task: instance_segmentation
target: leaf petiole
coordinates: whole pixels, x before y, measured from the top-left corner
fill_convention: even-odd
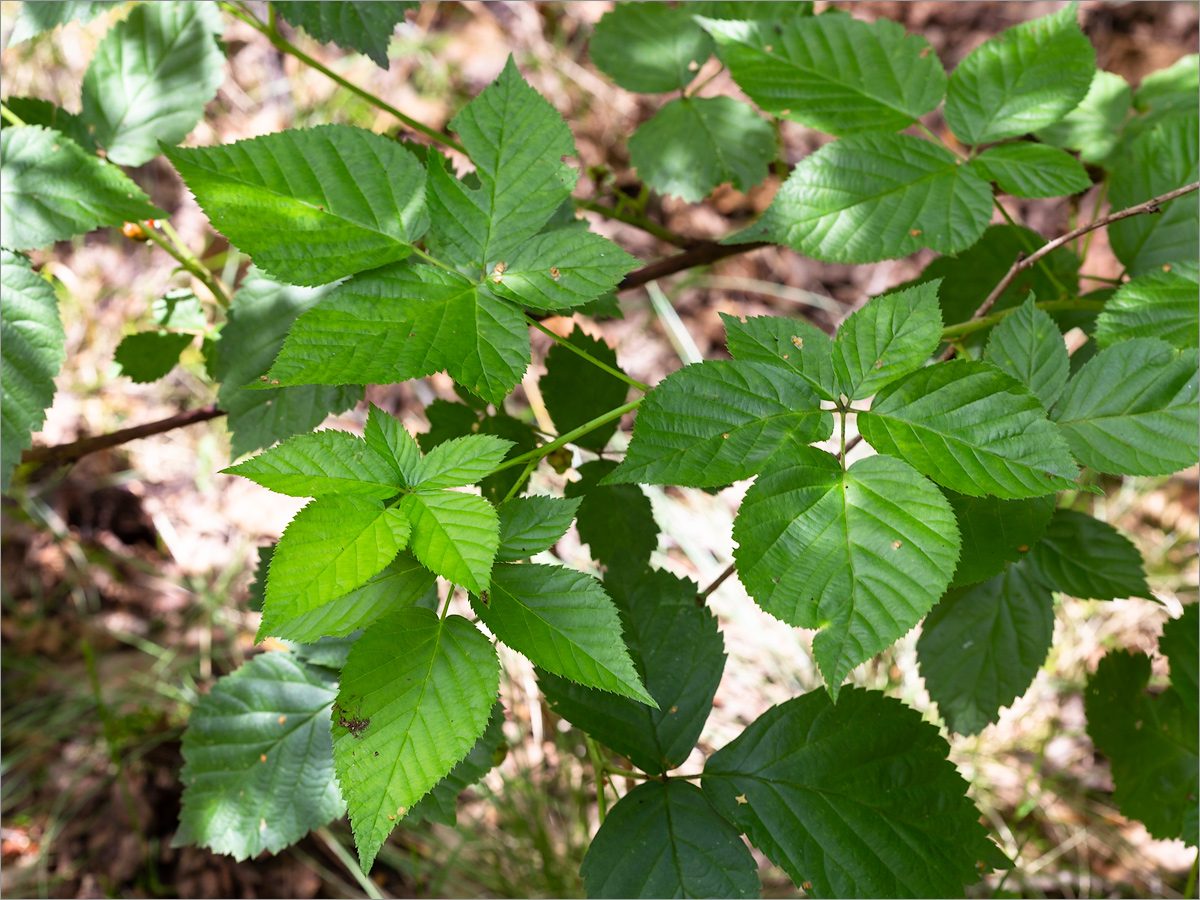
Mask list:
[[[557,343],[611,375],[644,392],[649,391],[651,386],[630,377],[624,373],[596,359],[585,351],[554,332],[537,320],[527,314],[525,316],[528,323],[548,336]]]

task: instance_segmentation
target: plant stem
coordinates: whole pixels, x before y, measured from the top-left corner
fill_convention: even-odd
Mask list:
[[[1018,311],[1019,307],[1012,307],[980,318],[976,318],[944,328],[940,341],[947,343],[956,343],[971,334],[996,324],[1008,316]],[[1100,311],[1104,309],[1104,302],[1079,298],[1067,298],[1034,303],[1037,308],[1049,311],[1060,310],[1079,310]]]
[[[24,121],[9,109],[6,104],[0,103],[0,116],[14,126],[23,126],[27,124]]]
[[[698,605],[703,606],[706,598],[721,586],[736,570],[736,563],[730,563],[709,585],[698,593],[696,598]]]
[[[145,234],[150,241],[173,257],[183,268],[198,279],[213,295],[218,304],[227,309],[231,303],[231,299],[210,269],[206,266],[183,244],[178,235],[169,222],[163,220],[159,223],[164,235],[160,235],[148,222],[144,226]]]
[[[661,259],[628,273],[617,286],[615,290],[619,292],[642,286],[650,282],[684,270],[713,263],[725,258],[771,245],[765,241],[727,245],[712,241],[702,241],[677,254]]]
[[[632,378],[620,371],[593,357],[588,353],[557,334],[526,313],[525,317],[528,323],[548,336],[557,343],[611,375],[643,392],[650,391],[649,385]]]
[[[524,464],[533,459],[539,460],[555,450],[625,414],[639,407],[644,397],[615,408],[564,434],[547,444],[514,458],[501,463],[484,477],[492,475],[511,467]]]
[[[516,495],[523,484],[537,466],[541,459],[531,459],[515,482],[502,499],[501,505],[507,502]]]
[[[604,773],[611,775],[615,775],[635,780],[649,780],[652,776],[642,773],[606,764],[604,764],[603,769]]]
[[[1192,898],[1196,896],[1196,891],[1198,872],[1200,869],[1200,850],[1198,850],[1197,855],[1193,862],[1187,879],[1183,896],[1187,898]]]
[[[23,451],[21,458],[22,463],[40,462],[62,464],[74,461],[86,455],[123,444],[129,441],[166,432],[178,428],[223,416],[227,413],[212,404],[154,422],[64,444],[48,447],[36,447]]]
[[[406,115],[377,96],[347,80],[313,58],[288,41],[268,24],[263,23],[250,13],[222,0],[220,7],[245,22],[266,36],[276,48],[291,55],[376,107],[392,115],[409,127],[425,135],[435,141],[466,156],[467,152],[459,141]]]
[[[1122,283],[1120,279],[1092,275],[1084,273],[1080,273],[1078,278],[1089,280],[1096,281],[1116,286],[1120,286]]]
[[[696,242],[664,227],[644,216],[640,216],[629,212],[617,210],[594,201],[581,199],[575,199],[576,208],[594,212],[606,218],[625,223],[641,229],[661,240],[680,248],[687,248],[695,244]]]
[[[383,900],[384,896],[375,883],[368,878],[354,858],[341,843],[329,830],[326,825],[315,830],[316,834],[353,877],[365,893],[374,900]]]
[[[1026,253],[1032,254],[1035,250],[1027,236],[998,199],[994,198],[994,204],[1008,223],[1014,229],[1019,241],[1025,246]],[[1038,262],[1041,270],[1058,291],[1060,296],[1068,296],[1072,293],[1058,278],[1046,262]]]
[[[844,472],[847,468],[846,463],[847,444],[846,437],[846,428],[848,413],[847,408],[844,406],[839,408],[839,428],[840,444],[839,461],[842,466]]]
[[[592,764],[596,783],[596,788],[599,824],[603,825],[607,811],[607,802],[604,789],[605,765],[601,757],[599,746],[590,735],[585,734],[585,739]]]
[[[455,270],[449,265],[436,258],[417,247],[412,246],[412,254],[435,266],[447,271],[457,274]]]

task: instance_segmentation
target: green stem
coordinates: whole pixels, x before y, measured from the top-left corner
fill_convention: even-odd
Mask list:
[[[1009,225],[1013,227],[1018,238],[1028,254],[1032,254],[1037,248],[1033,246],[1021,227],[998,200],[994,197],[994,204]],[[1072,292],[1060,281],[1044,259],[1039,259],[1036,264],[1042,271],[1059,292],[1060,296],[1070,296]]]
[[[595,777],[599,822],[602,826],[607,812],[607,803],[604,786],[605,766],[601,758],[599,746],[591,736],[584,734]]]
[[[406,115],[380,98],[347,80],[313,58],[288,41],[268,24],[263,23],[250,13],[222,0],[221,8],[250,25],[268,38],[276,48],[291,55],[376,107],[392,115],[411,128],[439,143],[464,155],[468,155],[462,144],[453,138]]]
[[[947,144],[944,140],[925,125],[919,121],[916,122],[917,127],[933,141],[949,150],[961,159],[965,161],[969,161],[969,157],[965,157],[959,152]]]
[[[501,505],[507,502],[517,494],[520,488],[540,462],[540,459],[531,459],[515,482],[510,488],[502,500]]]
[[[1107,197],[1109,183],[1107,179],[1102,183],[1096,202],[1094,210],[1094,217],[1099,218],[1101,209]],[[1081,250],[1077,254],[1081,260],[1085,260],[1089,251],[1091,242],[1094,235],[1094,231],[1089,231],[1086,236]]]
[[[1120,279],[1081,273],[1080,273],[1078,278],[1119,286],[1123,283]]]
[[[593,357],[588,353],[557,334],[526,313],[525,317],[528,323],[548,336],[557,343],[611,375],[643,392],[650,391],[649,385],[632,378],[620,371]]]
[[[1196,894],[1198,871],[1200,868],[1200,851],[1198,851],[1189,872],[1183,896],[1187,898],[1194,898]]]
[[[172,256],[181,266],[204,284],[222,307],[227,308],[231,305],[231,299],[214,275],[182,242],[170,223],[164,220],[160,224],[164,235],[160,235],[147,221],[143,227],[148,240]]]
[[[680,248],[690,247],[695,242],[652,221],[644,216],[612,208],[590,200],[576,199],[574,202],[577,208],[594,212],[606,218],[622,222],[639,228],[660,240]]]
[[[839,410],[839,420],[840,448],[839,459],[845,472],[847,467],[846,462],[846,455],[847,451],[846,440],[846,427],[848,415],[848,409],[842,406]]]
[[[602,769],[606,774],[619,776],[635,780],[649,780],[652,776],[639,772],[605,764]]]
[[[0,115],[11,124],[15,126],[23,126],[27,124],[24,121],[9,109],[6,104],[0,104]]]
[[[501,463],[487,475],[490,476],[513,466],[525,464],[531,460],[540,460],[555,450],[625,414],[638,408],[645,398],[640,398],[615,408],[564,434],[552,441],[524,454]]]
[[[352,855],[346,849],[338,839],[329,830],[327,826],[316,829],[316,833],[352,876],[366,894],[374,900],[383,900],[383,895],[376,884],[368,878]]]
[[[974,319],[944,328],[941,337],[942,343],[957,343],[967,336],[997,323],[1016,311],[1021,307],[1012,307],[978,319]],[[1077,298],[1067,298],[1034,303],[1037,308],[1049,311],[1058,310],[1078,310],[1101,311],[1104,307],[1104,302]]]
[[[414,246],[412,249],[412,254],[437,267],[441,268],[446,271],[452,272],[457,274],[456,269],[432,256],[419,248]]]

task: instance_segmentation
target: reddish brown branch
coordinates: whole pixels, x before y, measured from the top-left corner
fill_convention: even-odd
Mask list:
[[[619,292],[638,287],[660,278],[691,268],[709,264],[731,256],[768,246],[768,242],[756,242],[741,244],[727,245],[709,241],[704,241],[679,253],[664,258],[635,270],[626,275],[615,289]]]
[[[38,462],[62,464],[74,461],[86,455],[131,441],[222,416],[227,413],[213,404],[179,414],[157,421],[70,443],[48,447],[35,447],[22,452],[22,463]]]
[[[698,605],[703,606],[708,596],[720,587],[736,570],[736,563],[730,563],[724,571],[707,587],[700,591],[697,595],[696,600]]]

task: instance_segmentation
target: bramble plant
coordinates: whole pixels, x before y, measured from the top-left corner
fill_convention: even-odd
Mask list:
[[[685,244],[630,204],[572,201],[579,172],[569,123],[509,64],[450,124],[451,136],[424,126],[312,60],[279,33],[275,17],[387,66],[387,36],[414,3],[272,3],[263,22],[245,4],[138,3],[106,33],[87,72],[78,115],[38,99],[6,97],[3,108],[3,487],[42,423],[64,355],[54,289],[22,251],[127,220],[210,288],[214,303],[170,293],[154,306],[155,329],[125,338],[116,358],[134,381],[161,378],[198,335],[232,438],[233,474],[309,502],[262,558],[260,637],[291,641],[219,679],[194,709],[183,743],[185,796],[177,840],[243,858],[279,850],[347,812],[364,871],[400,820],[454,823],[456,795],[490,770],[502,739],[497,640],[531,660],[552,709],[627,762],[639,784],[606,812],[581,868],[588,896],[758,896],[760,878],[742,834],[813,896],[952,896],[1009,862],[990,838],[936,727],[899,700],[844,684],[850,672],[923,623],[916,650],[926,687],[949,731],[977,734],[1026,691],[1051,648],[1055,592],[1101,600],[1150,595],[1137,549],[1113,527],[1072,507],[1099,475],[1166,475],[1197,464],[1197,57],[1147,77],[1137,89],[1098,68],[1073,4],[987,40],[948,74],[924,37],[807,3],[620,3],[596,24],[590,58],[627,91],[675,95],[627,140],[631,159],[647,189],[697,202],[725,181],[745,192],[781,168],[779,122],[789,120],[836,137],[794,165],[765,214],[738,233],[645,265],[575,217],[579,205]],[[549,331],[539,316],[618,313],[614,293],[769,242],[822,261],[863,264],[929,250],[939,254],[915,280],[872,299],[844,320],[834,337],[797,318],[724,316],[730,359],[697,361],[650,387],[626,375],[604,341]],[[814,635],[813,654],[827,688],[772,707],[694,773],[678,773],[706,722],[726,662],[721,634],[697,584],[649,566],[659,530],[640,484],[717,488],[753,478],[734,524],[735,574],[764,611]],[[1111,652],[1087,686],[1088,731],[1113,764],[1116,803],[1158,837],[1197,843],[1197,612],[1194,604],[1162,634],[1172,687],[1148,696],[1149,657]],[[219,146],[180,147],[220,85],[222,11],[392,114],[432,143],[410,143],[341,124],[295,129]],[[218,231],[255,262],[231,291],[188,250],[123,169],[164,153]],[[448,372],[464,403],[433,402],[425,435],[370,405],[363,435],[313,428],[364,399],[363,389]],[[1071,197],[1099,185],[1112,209],[1050,241],[1010,219],[995,197]],[[539,388],[559,434],[546,434],[504,408],[531,363],[530,327],[555,340]],[[1103,227],[1128,276],[1107,290],[1080,293],[1084,236]],[[582,461],[565,497],[526,495],[531,473],[567,447]],[[14,42],[108,4],[24,4]],[[541,561],[573,522],[604,577]],[[696,73],[714,53],[751,102],[697,96]],[[448,612],[457,587],[467,594],[473,619]],[[615,438],[621,417],[637,411],[627,449]],[[921,121],[939,108],[949,130],[940,137]],[[1062,333],[1073,328],[1090,338],[1070,355]],[[72,448],[26,459],[70,459]],[[848,459],[859,437],[874,450]]]

